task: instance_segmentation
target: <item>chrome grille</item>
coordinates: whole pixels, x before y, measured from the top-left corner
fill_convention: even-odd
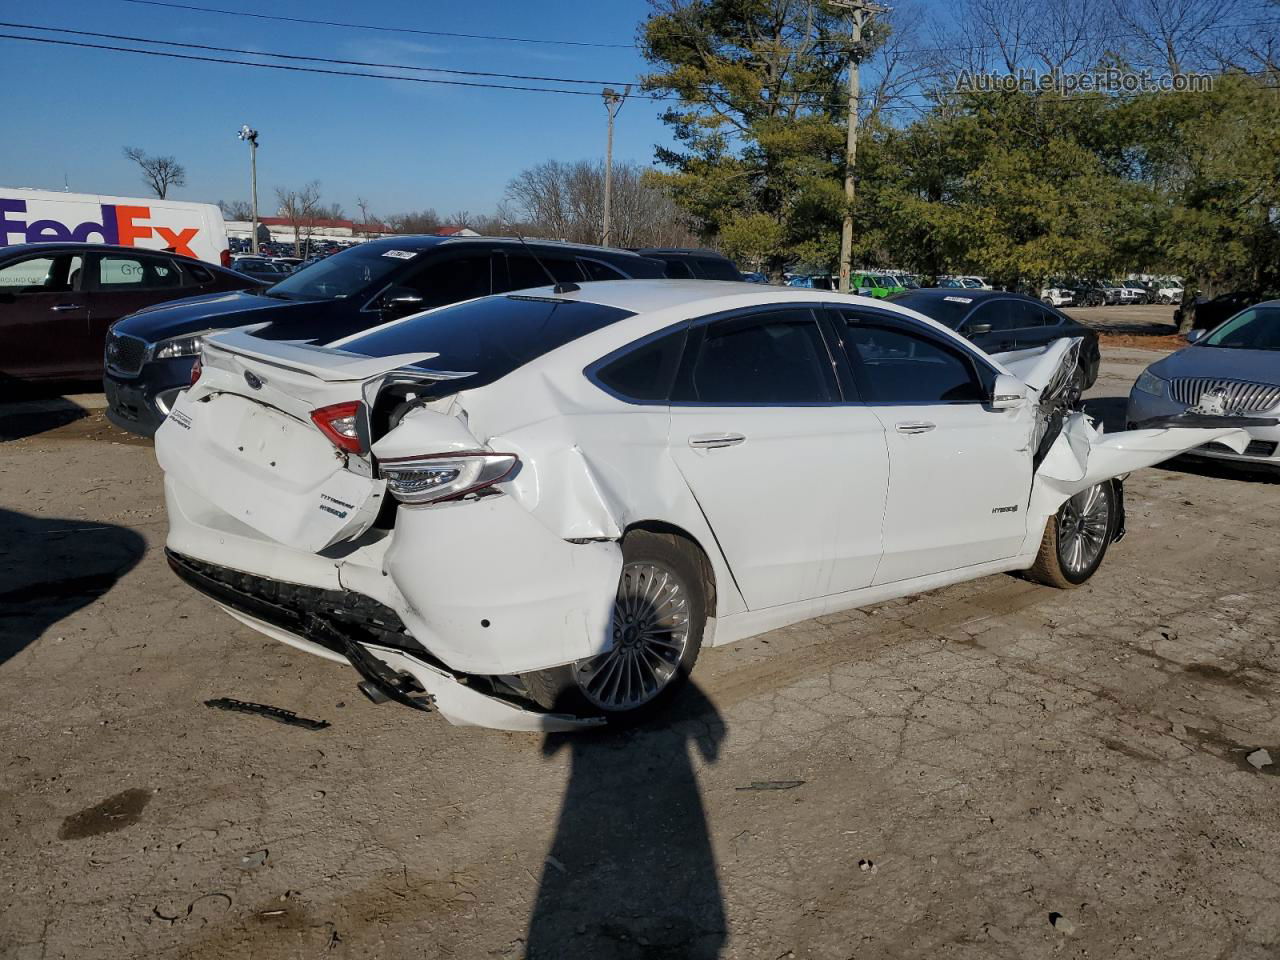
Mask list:
[[[1197,404],[1203,394],[1219,390],[1223,391],[1225,408],[1229,411],[1242,413],[1267,411],[1280,405],[1280,385],[1214,378],[1178,378],[1170,381],[1170,396],[1175,402],[1191,405]]]
[[[108,369],[121,374],[132,376],[140,371],[146,359],[149,345],[146,341],[132,336],[110,333],[107,340],[105,354],[105,362]]]

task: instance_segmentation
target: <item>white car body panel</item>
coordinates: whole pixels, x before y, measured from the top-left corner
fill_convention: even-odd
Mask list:
[[[480,499],[398,507],[394,530],[372,525],[386,491],[367,458],[341,455],[308,419],[310,409],[365,396],[407,364],[435,356],[421,353],[382,358],[262,341],[242,333],[213,334],[205,349],[205,372],[157,433],[157,455],[166,474],[170,551],[284,584],[360,593],[393,609],[412,636],[453,672],[500,677],[570,663],[610,648],[612,600],[622,563],[621,537],[637,523],[682,531],[704,551],[716,588],[703,645],[727,643],[806,618],[1032,564],[1046,521],[1070,494],[1216,439],[1240,445],[1242,430],[1143,430],[1103,437],[1081,413],[1071,416],[1033,477],[1037,396],[1053,382],[1075,340],[990,361],[954,332],[890,303],[867,300],[865,305],[901,314],[1026,385],[1027,398],[1002,411],[979,405],[879,406],[856,403],[796,407],[637,405],[611,396],[581,373],[610,352],[692,318],[760,304],[849,303],[831,292],[692,281],[593,283],[573,298],[636,310],[636,315],[571,341],[494,382],[416,407],[372,447],[374,460],[484,450],[518,455],[521,468]],[[490,697],[409,653],[366,642],[375,657],[416,677],[450,721],[514,729],[565,729],[579,724]],[[240,621],[303,649],[340,660],[342,656],[287,630],[237,612]],[[742,434],[744,442],[714,449],[691,449],[688,438],[716,432]],[[901,421],[929,419],[936,428],[923,433],[898,433]],[[451,376],[419,370],[424,380]]]

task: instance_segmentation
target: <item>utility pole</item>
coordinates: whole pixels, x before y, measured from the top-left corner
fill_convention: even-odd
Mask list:
[[[848,119],[844,187],[846,207],[842,225],[839,282],[839,292],[849,293],[852,261],[853,217],[853,204],[855,193],[855,169],[858,127],[858,112],[860,96],[860,82],[859,69],[863,31],[872,16],[888,12],[888,8],[867,0],[828,0],[830,5],[848,11],[851,26],[848,71]]]
[[[252,212],[251,235],[251,251],[256,256],[259,252],[258,229],[258,200],[256,180],[256,152],[258,145],[258,132],[247,125],[243,125],[238,135],[239,139],[250,143],[251,169],[251,196]]]
[[[608,115],[608,125],[604,184],[602,238],[601,242],[603,246],[609,246],[611,241],[612,161],[614,121],[632,87],[628,83],[621,94],[607,87],[603,91],[603,99]]]

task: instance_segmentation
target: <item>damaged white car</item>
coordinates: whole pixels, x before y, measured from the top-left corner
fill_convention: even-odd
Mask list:
[[[438,711],[451,721],[512,729],[562,729],[642,716],[662,706],[691,671],[701,650],[816,616],[1004,571],[1018,571],[1063,588],[1087,581],[1123,528],[1121,475],[1212,441],[1244,447],[1248,436],[1229,421],[1195,428],[1160,426],[1105,436],[1072,407],[1069,385],[1078,341],[1068,340],[999,362],[937,323],[889,303],[816,291],[697,281],[621,281],[551,287],[465,302],[390,323],[324,347],[272,342],[240,330],[208,336],[194,382],[156,436],[170,523],[167,548],[173,570],[239,620],[276,639],[357,668],[368,696]]]

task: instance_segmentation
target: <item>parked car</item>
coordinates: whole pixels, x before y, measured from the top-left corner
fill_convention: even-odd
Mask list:
[[[1072,305],[1084,307],[1106,305],[1106,293],[1101,287],[1096,285],[1087,284],[1072,289]]]
[[[1213,329],[1246,307],[1271,298],[1265,293],[1255,290],[1244,290],[1224,293],[1210,299],[1197,297],[1193,329]],[[1180,325],[1183,311],[1180,306],[1173,314],[1174,325]]]
[[[1126,305],[1145,304],[1150,302],[1150,291],[1137,281],[1123,281],[1119,288],[1119,302]]]
[[[1074,304],[1075,291],[1069,288],[1058,286],[1043,289],[1041,296],[1042,303],[1055,308]]]
[[[711,250],[672,248],[634,248],[635,253],[663,262],[666,266],[666,276],[672,279],[700,279],[730,281],[741,281],[743,277],[734,262],[723,255]]]
[[[839,278],[831,275],[792,275],[787,280],[787,286],[795,288],[804,289],[837,290],[839,285]]]
[[[467,299],[547,283],[548,271],[558,280],[569,283],[618,278],[661,278],[666,265],[631,252],[593,246],[479,237],[398,236],[361,243],[288,276],[265,291],[184,301],[130,316],[112,328],[117,358],[108,362],[104,383],[108,401],[107,416],[122,429],[150,436],[166,416],[175,396],[188,385],[202,336],[210,331],[250,324],[271,324],[259,337],[325,342],[399,317]]]
[[[1184,293],[1184,289],[1182,285],[1178,284],[1166,284],[1159,287],[1156,292],[1156,301],[1162,304],[1168,304],[1181,303]]]
[[[984,277],[972,276],[962,276],[957,278],[965,288],[975,289],[992,290],[991,286]]]
[[[286,265],[276,263],[270,260],[251,257],[239,257],[232,260],[232,269],[263,284],[270,285],[278,282],[287,276],[293,271]]]
[[[1152,364],[1139,376],[1130,393],[1126,419],[1131,424],[1139,424],[1150,419],[1183,413],[1192,408],[1209,408],[1217,413],[1269,420],[1247,428],[1251,439],[1243,451],[1212,443],[1191,451],[1197,456],[1280,468],[1280,356],[1280,299],[1248,307],[1211,331],[1196,328],[1187,336],[1192,345]]]
[[[769,278],[767,274],[760,272],[751,272],[743,275],[743,280],[746,282],[760,284],[769,284]]]
[[[854,273],[850,279],[850,288],[860,294],[878,299],[883,299],[905,291],[905,287],[893,275],[873,273]]]
[[[1062,588],[1087,582],[1124,526],[1120,475],[1214,439],[1239,444],[1245,435],[1234,428],[1170,429],[1105,436],[1063,401],[1079,342],[1064,339],[1011,365],[1001,365],[953,332],[895,304],[827,292],[663,279],[548,287],[458,303],[315,348],[230,330],[209,337],[195,381],[156,436],[169,516],[167,556],[175,573],[250,627],[307,651],[353,664],[369,697],[438,711],[450,721],[514,729],[565,729],[632,720],[665,707],[693,669],[702,645],[725,644],[803,619],[1015,569]]]
[[[143,307],[194,295],[259,288],[255,281],[218,266],[187,257],[129,247],[102,244],[47,242],[0,247],[0,377],[4,380],[93,380],[102,376],[104,345],[109,327],[116,320]]]
[[[1078,391],[1088,389],[1096,381],[1100,366],[1100,351],[1097,333],[1053,307],[1021,294],[992,291],[927,288],[895,295],[890,302],[924,315],[971,341],[988,354],[998,355],[1042,347],[1060,338],[1080,338],[1082,342],[1075,386]]]

